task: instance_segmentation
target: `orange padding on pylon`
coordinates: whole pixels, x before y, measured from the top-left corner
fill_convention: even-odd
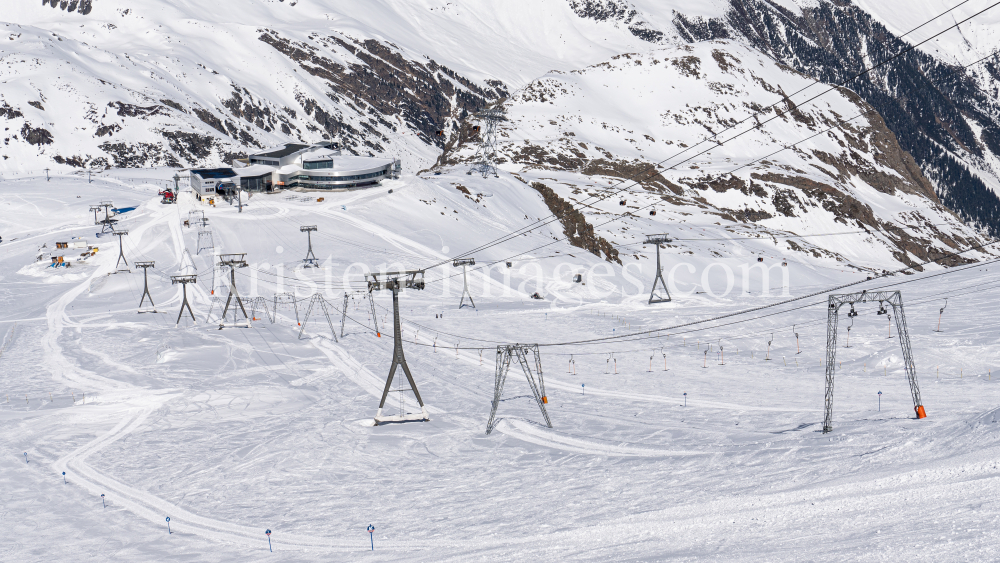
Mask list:
[[[381,335],[380,332],[377,332],[377,337],[379,337],[380,339]]]
[[[916,408],[916,414],[918,419],[922,419],[927,417],[924,407],[922,405],[918,405]]]
[[[546,404],[548,403],[546,395],[542,397],[542,402]]]

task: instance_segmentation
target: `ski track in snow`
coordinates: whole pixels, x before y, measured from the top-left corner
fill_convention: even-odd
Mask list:
[[[414,456],[445,457],[424,482],[393,473],[393,495],[409,488],[418,491],[486,470],[484,481],[513,493],[519,487],[536,487],[540,508],[580,496],[592,504],[572,511],[575,516],[614,502],[616,491],[597,493],[562,487],[580,473],[591,487],[609,486],[593,468],[627,467],[609,485],[625,490],[644,473],[659,471],[657,485],[641,484],[643,496],[657,496],[661,486],[675,496],[688,478],[691,492],[713,491],[695,501],[667,498],[654,510],[623,505],[619,518],[607,512],[550,529],[537,528],[534,515],[555,522],[570,512],[519,512],[521,503],[502,505],[500,521],[475,521],[450,502],[451,489],[445,488],[431,514],[471,526],[511,525],[503,518],[520,519],[515,533],[458,532],[452,537],[417,529],[410,539],[376,538],[376,546],[395,559],[454,561],[480,559],[621,559],[634,543],[636,558],[701,557],[713,552],[734,560],[766,559],[761,551],[742,552],[719,538],[764,544],[779,537],[797,550],[774,558],[791,561],[832,530],[843,532],[850,556],[864,550],[865,526],[884,526],[872,520],[871,505],[886,513],[905,514],[927,500],[974,506],[985,491],[1000,489],[993,444],[966,429],[993,423],[988,412],[941,406],[957,388],[922,379],[930,413],[942,422],[908,420],[906,386],[894,374],[871,382],[876,375],[859,369],[885,353],[899,355],[897,343],[866,336],[860,320],[850,350],[837,351],[845,366],[838,374],[837,433],[829,441],[814,432],[822,401],[819,373],[770,365],[741,355],[732,360],[734,367],[702,370],[702,355],[675,345],[670,378],[644,375],[647,352],[619,358],[623,375],[580,372],[588,384],[585,397],[566,374],[546,377],[554,429],[541,427],[537,410],[518,411],[514,401],[502,405],[496,432],[485,438],[483,409],[492,396],[492,360],[480,363],[475,350],[450,351],[439,337],[437,355],[427,346],[411,346],[418,325],[404,322],[404,346],[418,383],[432,414],[432,424],[373,428],[367,424],[385,385],[386,359],[392,338],[335,342],[322,335],[300,340],[293,321],[284,320],[258,336],[273,348],[256,347],[254,331],[218,331],[202,323],[175,331],[172,312],[165,327],[136,321],[134,311],[104,305],[139,297],[122,288],[121,294],[91,296],[99,313],[87,313],[84,295],[96,280],[120,283],[123,278],[108,275],[117,253],[102,251],[87,279],[70,284],[47,305],[39,343],[43,365],[57,382],[87,390],[95,410],[10,412],[20,423],[99,414],[113,427],[48,464],[57,474],[64,471],[94,498],[105,492],[127,511],[158,527],[170,515],[173,531],[241,550],[261,550],[262,529],[237,523],[240,512],[210,513],[186,508],[88,463],[90,457],[127,442],[142,448],[141,434],[176,405],[179,418],[166,423],[211,436],[213,427],[183,409],[211,412],[225,395],[264,401],[266,416],[275,416],[288,389],[314,400],[361,389],[363,407],[308,419],[293,405],[283,418],[299,425],[268,437],[234,459],[217,461],[226,471],[247,471],[247,479],[284,472],[268,455],[295,458],[305,449],[332,448],[338,477],[329,494],[341,503],[321,518],[335,518],[341,509],[358,511],[350,498],[388,466],[375,463],[380,440]],[[421,322],[420,343],[435,342],[427,313],[449,307],[447,331],[513,341],[534,330],[549,337],[610,330],[611,320],[585,313],[557,315],[559,329],[542,324],[544,309],[512,309],[491,317],[490,310],[451,312],[455,295],[428,296],[405,295]],[[145,375],[144,356],[120,357],[111,348],[90,351],[122,381],[76,365],[72,348],[59,341],[70,328],[88,332],[115,326],[173,344],[162,377],[187,373],[193,383],[155,388],[127,381]],[[179,205],[159,208],[153,200],[128,222],[133,249],[166,221],[165,239],[154,254],[161,271],[179,269],[189,255],[186,242],[194,235],[179,225],[192,202],[183,198]],[[337,526],[333,532],[296,533],[297,521],[275,534],[275,547],[306,559],[331,553],[357,553],[360,541]],[[293,219],[311,212],[330,226],[374,233],[399,249],[438,259],[429,246],[367,220],[278,204]],[[635,325],[676,318],[677,308],[656,310],[628,302],[599,304],[632,319]],[[921,327],[932,317],[927,306],[908,307],[916,347],[922,355],[931,342]],[[884,416],[859,408],[858,394],[876,384],[887,391]],[[210,209],[217,229],[260,219]],[[960,333],[963,346],[979,346],[993,334],[986,330],[942,335],[952,344]],[[323,426],[319,447],[284,439]],[[524,382],[515,366],[508,377],[505,399],[521,394]],[[213,466],[190,477],[200,489],[216,487]],[[752,494],[726,481],[761,480]],[[786,386],[812,398],[771,397]],[[683,412],[680,382],[695,390]],[[966,377],[961,383],[977,390],[989,380]],[[189,298],[212,299],[201,287],[192,286]],[[817,330],[804,345],[816,350],[823,337]],[[291,374],[269,358],[292,358]],[[123,448],[106,468],[136,454]],[[269,239],[249,251],[263,253],[277,243]],[[420,476],[420,460],[399,457]],[[214,354],[181,361],[201,347]],[[825,532],[803,533],[806,519]],[[758,468],[763,476],[740,471],[743,464]],[[322,501],[305,497],[306,513]],[[477,490],[470,503],[482,502],[487,492]],[[957,440],[956,452],[935,450]],[[249,414],[240,422],[253,428],[257,421]],[[831,559],[823,552],[807,551],[815,559]],[[81,322],[90,317],[109,319],[99,324]],[[504,503],[504,498],[486,496],[485,503]],[[187,483],[164,481],[171,491]],[[535,470],[546,479],[526,481]],[[894,536],[894,545],[903,545],[907,536]],[[154,291],[169,291],[162,278]],[[727,387],[754,393],[728,394]],[[392,503],[418,500],[404,495]],[[295,380],[283,387],[278,376]],[[517,298],[500,304],[516,308]],[[417,407],[408,396],[404,408]],[[369,519],[367,512],[349,517]]]

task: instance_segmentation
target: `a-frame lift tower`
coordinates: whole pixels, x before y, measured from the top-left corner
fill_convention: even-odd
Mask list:
[[[660,245],[664,243],[668,243],[672,240],[663,234],[646,235],[646,244],[654,244],[656,248],[656,271],[651,292],[648,303],[652,304],[672,301],[671,297],[663,278],[660,254]],[[662,289],[663,296],[657,293],[658,289],[657,283]]]
[[[424,288],[424,270],[412,270],[411,271],[391,272],[383,274],[369,274],[370,278],[368,285],[369,291],[382,290],[391,290],[393,299],[394,339],[393,357],[384,389],[375,418],[375,425],[391,422],[428,421],[429,416],[407,364],[403,352],[398,298],[399,290],[403,288],[420,290]],[[409,384],[409,389],[398,388],[397,392],[412,391],[420,408],[421,413],[405,413],[401,411],[397,416],[383,415],[383,409],[393,381],[397,367],[402,369]]]

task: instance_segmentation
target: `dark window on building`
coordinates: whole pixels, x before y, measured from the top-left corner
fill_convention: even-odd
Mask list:
[[[316,169],[333,169],[333,160],[323,160],[321,161],[308,161],[303,163],[303,169],[309,170]]]

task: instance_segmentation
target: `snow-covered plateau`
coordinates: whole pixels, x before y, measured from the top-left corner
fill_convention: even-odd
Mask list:
[[[1000,265],[1000,121],[996,12],[985,1],[669,0],[435,0],[297,1],[9,0],[0,22],[0,512],[0,561],[967,561],[994,561],[1000,540],[999,412],[1000,352],[996,314]],[[363,189],[244,191],[238,200],[200,198],[187,187],[169,204],[157,192],[187,182],[190,168],[224,166],[270,146],[336,141],[351,155],[400,158],[403,173]],[[497,109],[495,174],[466,173],[481,159],[487,108]],[[831,333],[830,294],[858,299],[841,307]],[[394,331],[392,279],[407,286],[398,291],[399,334]],[[386,386],[397,344],[407,363]]]

